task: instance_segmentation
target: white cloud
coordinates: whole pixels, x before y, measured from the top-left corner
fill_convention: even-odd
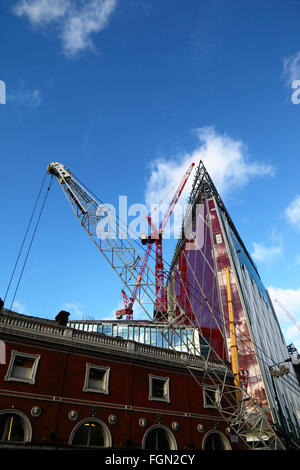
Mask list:
[[[285,212],[286,215],[290,223],[294,228],[299,229],[300,229],[300,196],[297,196],[295,200],[291,202],[291,203],[287,208]]]
[[[84,310],[83,312],[84,306],[77,302],[65,302],[57,311],[64,310],[70,313],[69,321],[70,320],[75,320],[75,319],[79,320],[83,320],[84,318]]]
[[[11,310],[21,314],[26,315],[27,313],[27,309],[25,305],[19,301],[15,299],[12,305]],[[11,308],[7,306],[6,308]]]
[[[289,86],[296,80],[300,80],[300,50],[293,55],[284,59],[283,62],[283,75],[286,77],[287,83]]]
[[[283,240],[282,235],[277,234],[274,229],[270,238],[269,244],[262,243],[258,243],[254,242],[253,245],[254,250],[251,255],[255,261],[260,262],[264,262],[268,263],[281,256],[283,251]]]
[[[220,193],[224,194],[233,188],[247,184],[252,177],[257,176],[263,176],[267,174],[274,174],[274,169],[272,166],[263,164],[250,160],[246,144],[241,141],[233,139],[226,134],[217,134],[213,127],[205,127],[198,129],[199,140],[203,143],[199,148],[194,151],[193,155],[195,159],[202,159],[216,186]]]
[[[178,188],[183,176],[186,172],[192,162],[190,158],[185,155],[182,160],[178,162],[173,161],[159,160],[155,161],[151,166],[151,174],[146,187],[145,199],[149,212],[151,211],[152,220],[157,228],[159,224],[159,218],[165,214],[174,195]],[[196,164],[186,184],[174,211],[174,215],[178,215],[175,222],[176,226],[175,230],[176,234],[180,228],[183,215],[183,209],[184,205],[187,201],[196,167]],[[165,229],[165,238],[168,237],[169,225]],[[154,207],[157,206],[157,211]]]
[[[67,9],[70,8],[70,0],[22,0],[13,8],[14,13],[19,16],[27,16],[31,22],[37,25],[42,23],[45,24],[55,21],[62,17],[67,13]]]
[[[268,290],[275,310],[280,324],[287,342],[295,344],[300,352],[300,287],[297,289],[287,289],[277,288],[270,286]],[[283,308],[276,302],[276,300],[280,302]],[[285,308],[290,314],[285,313]],[[289,316],[289,314],[293,319],[292,321]],[[296,324],[299,326],[298,328]]]
[[[282,247],[280,246],[268,246],[262,243],[257,243],[253,243],[254,250],[251,255],[255,261],[262,262],[269,262],[271,261],[282,254]]]
[[[42,98],[40,90],[36,89],[30,89],[23,87],[19,89],[17,89],[7,93],[7,104],[11,103],[28,107],[34,108],[40,106],[42,102]]]
[[[107,25],[110,16],[116,5],[116,0],[94,0],[91,2],[85,4],[81,10],[75,11],[67,17],[63,31],[62,38],[65,52],[71,56],[84,49],[93,47],[90,37],[92,33],[97,33],[104,29]]]
[[[58,34],[62,41],[64,53],[70,57],[74,57],[77,53],[89,48],[94,48],[91,35],[101,31],[107,26],[109,19],[117,4],[117,0],[80,0],[76,1],[64,0],[21,0],[13,9],[14,13],[19,16],[25,16],[36,26],[44,26],[52,23],[56,23]]]
[[[212,179],[218,191],[223,196],[235,188],[244,186],[254,177],[258,177],[274,174],[274,167],[260,163],[250,160],[247,147],[242,141],[235,140],[226,134],[218,134],[213,127],[203,127],[196,130],[196,133],[199,140],[199,145],[190,153],[185,153],[172,160],[158,159],[152,163],[150,167],[151,173],[146,186],[145,198],[147,206],[150,208],[152,204],[159,204],[162,199],[169,193],[169,197],[164,200],[166,205],[171,199],[182,177],[190,164],[194,161],[195,167],[193,174],[196,170],[198,163],[202,160]],[[186,202],[193,180],[192,174],[180,199],[182,205]]]

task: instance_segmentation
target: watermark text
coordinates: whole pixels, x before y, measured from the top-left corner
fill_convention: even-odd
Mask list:
[[[0,104],[6,104],[6,85],[4,81],[2,80],[0,80]]]
[[[128,207],[127,200],[127,196],[119,196],[119,203],[117,208],[111,204],[102,204],[98,206],[96,213],[97,220],[96,231],[97,237],[102,240],[109,239],[127,239],[128,237],[135,240],[140,240],[144,235],[149,236],[154,240],[162,235],[163,239],[180,239],[185,238],[187,250],[201,249],[203,245],[204,229],[205,220],[204,217],[204,204],[188,205],[177,205],[166,222],[164,216],[168,210],[168,205],[157,205],[153,204],[150,208],[143,204],[132,204]]]
[[[292,83],[291,87],[296,90],[292,93],[291,99],[292,103],[297,105],[298,104],[300,103],[300,80],[294,80]]]

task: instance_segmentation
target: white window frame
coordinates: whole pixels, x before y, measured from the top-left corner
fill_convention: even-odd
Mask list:
[[[221,233],[217,233],[215,236],[216,242],[218,244],[222,244],[223,242],[222,234]]]
[[[36,375],[37,371],[38,363],[40,359],[41,355],[39,354],[35,354],[25,353],[20,351],[12,350],[9,364],[6,375],[4,379],[6,381],[13,381],[31,384],[35,384]],[[31,370],[31,374],[30,378],[26,379],[27,378],[16,377],[12,375],[15,359],[18,355],[27,359],[33,359],[33,365]]]
[[[112,369],[108,366],[105,366],[97,365],[89,363],[86,363],[86,371],[84,384],[83,391],[86,392],[93,392],[105,394],[109,394],[109,381],[110,369]],[[104,373],[103,387],[102,389],[98,388],[94,388],[89,386],[89,382],[90,370],[93,369],[97,369],[105,372]]]
[[[212,408],[217,409],[221,408],[221,398],[220,391],[218,386],[207,386],[203,387],[203,394],[204,408]],[[215,396],[215,400],[213,404],[211,401],[207,396],[206,391],[213,392],[214,392]]]
[[[149,397],[148,397],[150,401],[160,401],[170,403],[170,378],[168,377],[149,374]],[[164,382],[164,397],[157,397],[153,396],[152,381],[154,379],[163,380]]]

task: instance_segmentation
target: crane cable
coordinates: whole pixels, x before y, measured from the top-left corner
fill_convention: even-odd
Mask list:
[[[47,198],[50,189],[52,184],[53,178],[53,174],[48,187],[41,207],[29,246],[27,252],[16,287],[14,293],[10,306],[10,310],[11,310],[19,287],[23,274],[25,267],[35,236],[41,217]],[[29,221],[22,243],[13,270],[9,283],[4,299],[5,302],[7,296],[19,261],[26,239],[34,216],[38,203],[40,199],[43,188],[48,174],[46,173],[41,186],[31,215]]]
[[[18,254],[17,259],[14,266],[10,280],[4,297],[4,302],[5,302],[11,285],[15,272],[18,263],[20,258],[29,229],[35,212],[41,193],[47,176],[47,172],[44,178],[40,189],[30,218],[24,237]]]

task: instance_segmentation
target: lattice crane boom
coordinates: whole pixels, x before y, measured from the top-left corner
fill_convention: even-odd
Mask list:
[[[131,296],[129,299],[123,289],[121,291],[125,308],[121,309],[116,312],[116,318],[119,319],[126,315],[126,319],[128,320],[132,319],[133,315],[133,308],[136,297],[141,283],[146,269],[149,258],[151,252],[152,246],[150,243],[147,247],[146,251],[138,277],[134,288]]]
[[[187,170],[183,176],[177,189],[169,205],[168,209],[164,215],[161,221],[160,226],[160,230],[164,230],[167,224],[169,219],[172,214],[177,203],[188,180],[191,173],[195,164],[196,163],[191,163]]]

